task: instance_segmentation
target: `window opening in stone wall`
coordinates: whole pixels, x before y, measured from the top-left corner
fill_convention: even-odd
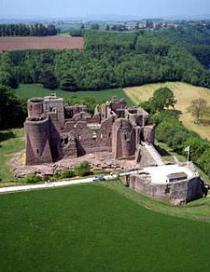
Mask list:
[[[97,133],[95,132],[93,132],[92,137],[95,141],[97,137]]]

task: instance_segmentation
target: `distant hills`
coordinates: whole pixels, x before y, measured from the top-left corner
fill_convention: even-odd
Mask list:
[[[61,17],[53,18],[36,17],[32,18],[1,18],[0,20],[0,24],[22,23],[31,23],[40,22],[44,23],[59,22],[61,21],[65,23],[68,22],[70,23],[71,21],[75,22],[100,21],[126,21],[147,20],[149,19],[154,20],[165,20],[169,21],[180,20],[210,20],[210,12],[209,14],[187,15],[165,16],[161,18],[153,17],[147,16],[149,17],[145,17],[134,15],[128,15],[106,14],[90,14],[84,17],[79,17],[59,18]]]

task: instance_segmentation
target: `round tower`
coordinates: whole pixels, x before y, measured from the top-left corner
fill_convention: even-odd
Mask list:
[[[50,145],[50,124],[49,119],[48,117],[44,118],[39,118],[29,117],[28,119],[27,117],[25,124],[24,123],[26,138],[26,164],[29,165],[45,163],[48,163],[53,161],[52,156]]]
[[[42,98],[33,98],[29,100],[28,101],[27,105],[28,111],[28,117],[37,118],[39,118],[44,115],[44,99]]]

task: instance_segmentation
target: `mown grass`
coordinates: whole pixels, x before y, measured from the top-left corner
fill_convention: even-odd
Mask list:
[[[90,272],[97,271],[131,272],[166,271],[188,271],[192,272],[199,271],[209,271],[210,263],[209,252],[210,236],[208,235],[210,224],[202,222],[194,222],[179,218],[168,216],[148,210],[122,194],[101,186],[99,183],[90,185],[76,186],[66,188],[15,194],[16,195],[4,195],[0,197],[0,261],[1,271],[7,272],[42,271],[47,272],[57,271],[61,272],[70,271]],[[131,192],[127,188],[122,187],[128,192]]]
[[[178,161],[182,163],[187,162],[187,157],[180,155],[173,151],[174,150],[167,145],[167,144],[155,141],[156,148],[161,156],[165,163],[169,162],[173,162],[176,163]]]
[[[105,101],[109,100],[114,96],[125,99],[127,101],[128,105],[132,105],[133,103],[121,88],[113,89],[109,89],[97,91],[82,91],[72,92],[64,91],[60,89],[57,89],[54,91],[43,88],[41,84],[20,84],[19,88],[17,89],[16,90],[16,95],[24,99],[28,99],[32,97],[37,97],[37,96],[41,97],[50,95],[50,94],[56,92],[57,96],[62,97],[67,101],[71,99],[80,98],[95,98],[98,103],[101,103]]]
[[[186,205],[180,206],[174,206],[165,200],[159,200],[151,198],[143,194],[138,193],[126,187],[120,182],[116,181],[117,182],[103,183],[103,186],[117,192],[121,195],[125,197],[139,205],[149,210],[167,215],[193,220],[200,221],[210,222],[210,197],[204,198],[191,202]]]
[[[182,112],[181,119],[183,123],[187,128],[196,132],[202,137],[205,138],[210,139],[210,116],[208,115],[203,117],[205,123],[198,125],[194,124],[194,119],[188,111],[188,107],[189,107],[193,99],[202,98],[206,100],[210,107],[210,90],[206,88],[201,87],[197,87],[189,84],[178,82],[168,82],[164,83],[149,84],[138,87],[126,88],[124,90],[127,96],[137,105],[140,101],[145,101],[149,99],[153,94],[155,90],[159,88],[164,86],[168,87],[173,91],[175,96],[177,100],[176,109]]]
[[[11,164],[10,166],[10,161],[14,154],[15,153],[19,152],[24,149],[24,133],[23,129],[10,129],[12,130],[0,131],[0,186],[7,185],[5,184],[15,180],[13,179],[15,179],[10,170]]]

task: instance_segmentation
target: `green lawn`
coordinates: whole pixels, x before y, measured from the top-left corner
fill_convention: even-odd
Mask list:
[[[107,271],[120,272],[177,271],[192,272],[203,271],[209,271],[210,264],[209,251],[210,238],[209,234],[210,223],[190,221],[153,212],[140,206],[132,200],[123,196],[119,193],[97,184],[74,186],[66,188],[0,196],[0,263],[1,271],[8,272],[40,271],[47,272],[57,271],[62,272],[67,271],[82,272]]]
[[[184,218],[187,219],[203,221],[210,223],[210,195],[209,197],[194,201],[182,206],[175,206],[171,205],[168,201],[164,200],[158,200],[136,192],[123,186],[121,182],[111,182],[107,183],[103,183],[102,185],[117,192],[128,199],[145,208],[153,211],[167,215]]]
[[[58,89],[54,91],[43,88],[41,84],[20,84],[19,88],[17,89],[16,90],[16,94],[20,97],[26,99],[33,97],[41,96],[46,96],[53,92],[56,92],[57,96],[62,97],[66,100],[68,100],[72,98],[80,98],[93,97],[100,103],[110,99],[114,96],[125,99],[129,105],[132,105],[133,103],[127,96],[124,91],[124,90],[120,88],[116,89],[109,89],[98,91],[85,91],[71,92],[65,91]]]
[[[1,180],[0,185],[2,186],[9,182],[13,181],[14,179],[10,171],[9,162],[13,155],[13,154],[18,152],[24,149],[24,134],[23,129],[10,129],[12,130],[0,131],[0,182]]]

